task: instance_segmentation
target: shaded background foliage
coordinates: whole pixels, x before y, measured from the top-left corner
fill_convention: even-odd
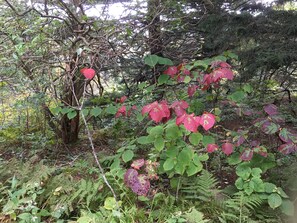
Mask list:
[[[182,1],[152,0],[135,2],[131,1],[58,1],[31,1],[31,5],[24,1],[3,1],[1,13],[1,21],[2,25],[1,34],[1,80],[16,90],[21,88],[40,95],[41,100],[40,104],[43,109],[48,120],[49,125],[65,143],[77,141],[80,127],[79,115],[75,119],[69,120],[67,116],[57,117],[49,108],[54,104],[59,104],[63,106],[77,106],[74,95],[81,99],[84,80],[79,75],[79,70],[84,67],[93,67],[97,72],[97,76],[87,89],[88,95],[98,96],[102,97],[107,87],[113,83],[119,83],[128,95],[133,94],[136,85],[145,80],[154,81],[164,69],[161,65],[152,70],[143,64],[143,57],[150,53],[170,58],[176,63],[215,56],[229,50],[237,53],[240,59],[238,79],[239,83],[251,80],[258,84],[260,90],[267,91],[267,84],[273,83],[276,91],[290,93],[295,90],[296,62],[296,32],[297,28],[294,1],[275,1],[271,4],[261,4],[261,1],[233,1],[229,0],[195,1],[186,0]],[[121,2],[124,12],[116,18],[112,18],[110,13],[113,9],[108,7]]]

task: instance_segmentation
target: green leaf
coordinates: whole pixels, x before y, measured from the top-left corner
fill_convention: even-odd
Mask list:
[[[136,118],[138,122],[142,122],[145,117],[146,116],[144,116],[139,112],[137,112]]]
[[[167,75],[163,74],[161,75],[160,75],[158,79],[158,83],[159,85],[166,84],[169,78],[169,76]]]
[[[168,140],[169,139],[173,140],[178,138],[182,136],[182,134],[179,130],[179,128],[175,123],[171,125],[166,128],[165,132],[165,136]]]
[[[261,179],[257,177],[256,178],[254,177],[250,180],[253,182],[254,186],[254,191],[259,192],[264,192],[265,190],[264,184],[262,180],[263,179]]]
[[[162,65],[167,65],[171,66],[174,65],[172,61],[170,59],[161,57],[158,57],[158,63]]]
[[[131,161],[134,156],[134,152],[132,150],[128,150],[126,151],[122,154],[122,158],[125,163]]]
[[[261,176],[262,170],[259,168],[253,168],[252,170],[252,174],[251,172],[252,176],[260,178]]]
[[[92,116],[96,117],[100,115],[102,111],[103,110],[99,107],[95,107],[91,109],[90,114]]]
[[[267,193],[271,193],[276,192],[277,188],[275,184],[269,183],[267,181],[264,185],[265,189],[266,194]]]
[[[239,164],[242,160],[240,158],[240,154],[236,153],[233,153],[232,155],[227,158],[228,164],[230,165],[234,165]]]
[[[249,93],[251,93],[253,90],[252,86],[249,84],[245,84],[243,87],[244,92]]]
[[[214,110],[214,114],[217,116],[218,116],[222,113],[221,112],[220,108],[215,108]]]
[[[51,111],[54,115],[56,115],[60,113],[62,109],[62,108],[58,106],[59,107],[52,108]]]
[[[168,171],[174,168],[175,164],[176,161],[172,158],[168,158],[168,160],[167,158],[163,165],[164,170],[167,171]]]
[[[178,162],[175,166],[175,168],[174,168],[176,173],[182,175],[185,171],[185,166],[182,162]]]
[[[189,165],[190,161],[192,160],[193,156],[192,150],[188,148],[185,148],[179,153],[178,158],[178,163],[182,163],[184,166]]]
[[[294,208],[295,210],[294,206],[293,202],[292,202],[289,200],[283,200],[281,205],[280,208],[283,213],[289,216],[294,216]]]
[[[205,145],[205,147],[209,144],[214,144],[215,142],[215,138],[211,136],[203,136],[202,143],[204,147]]]
[[[202,165],[202,164],[198,166],[197,167],[194,163],[190,163],[186,170],[187,175],[190,176],[191,176],[201,171],[203,166]]]
[[[271,208],[274,209],[278,207],[282,204],[282,199],[279,194],[275,193],[273,193],[269,195],[268,198],[268,203]]]
[[[185,77],[183,82],[187,84],[188,83],[192,80],[191,79],[189,76],[187,76]]]
[[[147,83],[145,82],[143,82],[139,84],[138,83],[138,88],[141,90],[145,88],[143,87],[145,87]]]
[[[63,115],[71,111],[72,109],[73,111],[73,109],[66,107],[65,107],[61,109],[61,112]]]
[[[158,63],[159,57],[156,55],[147,55],[144,59],[144,63],[149,66],[152,67],[153,67]]]
[[[202,155],[199,155],[199,160],[202,162],[207,161],[209,159],[209,155],[206,153]]]
[[[83,108],[81,112],[82,114],[83,115],[86,117],[88,115],[90,110],[86,108],[84,108],[84,110]]]
[[[229,96],[228,95],[228,99],[233,100],[231,101],[237,102],[237,103],[242,101],[245,97],[245,92],[241,90],[237,90],[239,91],[236,91]]]
[[[197,146],[199,144],[203,137],[201,133],[197,132],[198,133],[191,133],[190,137],[189,135],[189,140],[192,145]]]
[[[159,138],[156,138],[154,142],[154,146],[157,150],[158,151],[159,151],[160,153],[161,149],[162,151],[165,145],[164,139],[161,137],[157,137]]]
[[[278,187],[277,189],[277,193],[283,198],[289,198],[287,194],[285,193],[281,187]]]
[[[111,105],[106,108],[106,113],[109,114],[115,115],[117,113],[117,109],[116,106]]]
[[[195,61],[194,64],[195,67],[200,67],[206,69],[208,68],[209,64],[207,61],[197,60],[199,61]]]
[[[250,167],[245,163],[241,163],[243,164],[238,165],[236,169],[236,174],[245,180],[247,180],[250,176],[252,171]]]
[[[113,197],[107,197],[104,202],[104,208],[108,210],[113,210],[117,208],[117,204],[115,198]]]
[[[176,158],[179,152],[179,148],[175,146],[171,146],[170,148],[166,150],[166,155],[171,158]]]
[[[74,118],[75,116],[76,118],[77,112],[78,111],[73,110],[68,113],[67,114],[68,119],[70,119],[70,120]]]
[[[78,223],[92,223],[93,221],[93,219],[91,217],[87,216],[83,216],[78,219],[77,220]]]
[[[235,187],[236,185],[237,189],[242,190],[243,188],[244,183],[243,179],[239,177],[235,182]]]
[[[153,142],[153,141],[150,137],[146,136],[142,136],[138,138],[137,137],[137,142],[140,144],[144,145],[145,144],[149,144]]]
[[[162,136],[164,130],[163,126],[157,125],[159,126],[156,126],[152,128],[149,130],[149,134],[153,136],[154,137],[158,137]]]

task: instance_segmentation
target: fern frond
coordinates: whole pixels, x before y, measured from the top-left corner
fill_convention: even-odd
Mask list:
[[[194,178],[191,178],[187,181],[182,183],[181,192],[187,200],[188,199],[196,199],[204,201],[208,201],[212,198],[217,194],[220,192],[217,188],[218,182],[217,180],[212,174],[205,170],[203,170],[199,176]]]

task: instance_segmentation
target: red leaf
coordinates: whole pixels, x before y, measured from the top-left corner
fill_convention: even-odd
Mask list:
[[[222,151],[227,155],[229,155],[233,153],[234,149],[234,148],[233,144],[229,143],[224,143],[222,146]]]
[[[131,167],[137,170],[139,170],[145,163],[144,159],[140,159],[133,161],[131,165]]]
[[[171,106],[171,107],[174,111],[177,117],[181,116],[186,113],[185,109],[188,108],[189,105],[188,104],[186,101],[180,100],[182,101],[175,101]]]
[[[297,134],[291,130],[289,130],[286,128],[282,128],[280,132],[279,131],[279,136],[282,141],[286,143],[290,143],[293,142],[297,143]]]
[[[205,113],[201,116],[200,121],[200,123],[206,131],[213,127],[215,123],[215,116],[213,114],[209,113]]]
[[[137,180],[138,172],[134,169],[128,169],[124,175],[124,182],[129,188],[133,183],[137,182]]]
[[[189,70],[188,69],[184,69],[183,72],[184,75],[190,76],[191,74]]]
[[[237,141],[236,145],[239,146],[244,143],[245,139],[246,140],[244,136],[240,136]]]
[[[129,110],[127,113],[127,116],[130,116],[133,110],[137,110],[137,106],[135,105],[133,105]]]
[[[279,146],[278,150],[282,153],[286,155],[291,153],[297,151],[297,145],[293,143],[287,143],[285,144],[284,144],[280,146]]]
[[[172,77],[173,78],[178,72],[178,70],[176,66],[171,66],[166,70],[165,69],[164,74],[166,74]]]
[[[188,88],[187,93],[188,91],[188,96],[191,97],[195,94],[196,90],[198,87],[197,85],[190,85]]]
[[[212,82],[212,78],[210,74],[205,74],[203,80],[203,84],[206,85],[210,85]]]
[[[208,144],[207,147],[207,151],[208,153],[212,153],[218,150],[218,145],[214,144]]]
[[[225,78],[229,80],[233,80],[234,76],[233,71],[231,69],[227,68],[220,68],[220,70],[223,74],[222,73],[222,78]]]
[[[158,105],[158,102],[156,101],[143,107],[142,111],[142,115],[146,114],[144,113],[149,113],[152,109],[153,108]]]
[[[126,106],[123,106],[119,108],[115,116],[117,118],[121,116],[122,114],[122,116],[126,116]]]
[[[177,118],[176,120],[176,124],[179,125],[183,123],[184,125],[187,130],[193,132],[197,132],[198,127],[199,125],[200,117],[198,116],[194,116],[194,114],[189,115],[187,114],[183,114],[183,115]]]
[[[261,130],[267,134],[273,134],[277,132],[279,130],[280,126],[277,124],[273,122],[267,121],[265,121],[262,125]]]
[[[84,78],[91,79],[95,76],[95,70],[91,68],[82,68],[80,71],[80,73],[84,75],[86,77]]]
[[[231,68],[231,65],[226,62],[220,62],[219,66],[223,68]]]
[[[240,159],[244,161],[248,161],[252,159],[253,155],[253,150],[252,150],[248,148],[246,148],[246,150],[245,148],[241,154]]]
[[[137,181],[133,184],[131,184],[130,188],[131,188],[133,192],[140,196],[146,196],[150,188],[150,181],[148,180],[146,175],[142,174],[141,174],[137,176]]]
[[[268,153],[267,155],[267,149],[265,147],[261,146],[258,146],[254,148],[253,149],[254,152],[259,154],[260,155],[264,157],[267,157]]]
[[[184,81],[185,77],[186,76],[178,75],[177,79],[177,83],[178,82],[180,83]]]
[[[250,142],[250,145],[253,147],[258,147],[260,144],[260,142],[256,140],[254,140]]]
[[[159,122],[164,118],[169,118],[170,116],[170,111],[166,101],[162,101],[160,104],[156,101],[152,103],[143,107],[142,112],[143,116],[145,113],[149,113],[149,117],[153,120],[158,123]]]
[[[120,99],[120,103],[124,103],[124,102],[127,98],[127,96],[122,96]]]
[[[278,110],[277,106],[273,104],[269,104],[269,105],[264,106],[264,111],[269,115],[276,115],[278,114]]]
[[[219,68],[215,70],[210,74],[211,76],[211,82],[217,82],[222,78],[223,78],[224,73],[221,71],[221,68]]]

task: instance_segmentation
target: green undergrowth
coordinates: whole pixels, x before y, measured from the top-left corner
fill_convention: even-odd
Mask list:
[[[1,209],[0,222],[74,222],[82,223],[101,222],[123,222],[127,223],[150,222],[170,223],[181,222],[197,223],[210,222],[282,222],[280,212],[267,209],[267,204],[258,196],[247,196],[242,192],[236,191],[232,185],[224,189],[219,186],[220,182],[213,174],[205,170],[195,177],[179,177],[177,183],[167,182],[165,178],[154,183],[149,196],[145,197],[135,195],[124,185],[123,178],[125,170],[122,164],[114,168],[111,161],[113,156],[101,158],[109,182],[117,195],[118,203],[116,203],[109,190],[104,183],[93,161],[91,156],[86,155],[78,157],[72,157],[62,163],[54,165],[48,160],[32,160],[24,161],[14,158],[7,160],[0,159],[0,205]]]

